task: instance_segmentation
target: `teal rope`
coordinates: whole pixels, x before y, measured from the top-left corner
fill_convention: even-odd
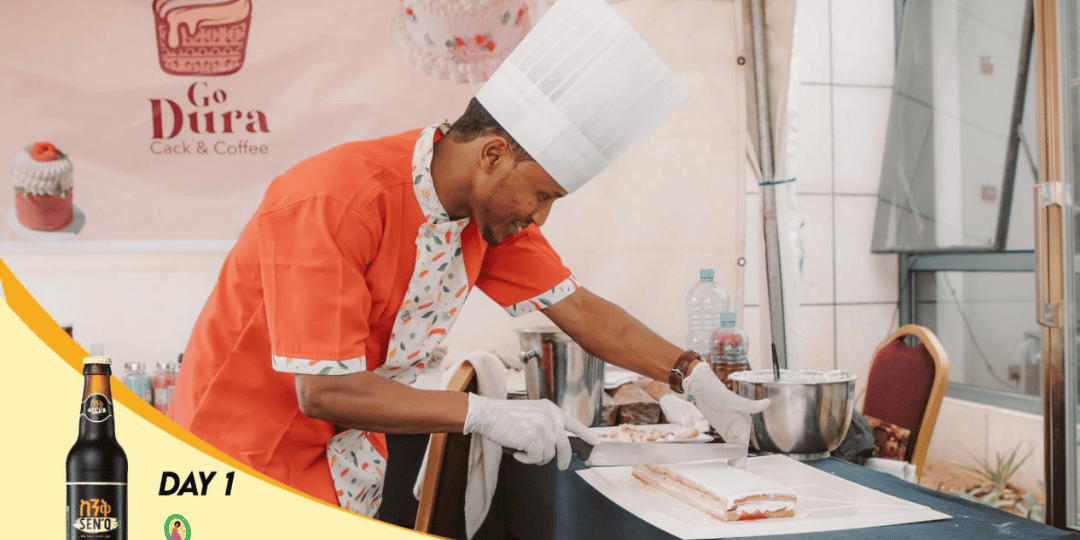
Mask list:
[[[768,181],[763,182],[759,182],[759,186],[775,185],[793,182],[797,179],[793,177],[788,179]]]

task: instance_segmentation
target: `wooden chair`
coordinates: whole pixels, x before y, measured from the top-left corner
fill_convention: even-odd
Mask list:
[[[917,478],[921,473],[949,378],[949,365],[948,356],[934,333],[922,326],[910,324],[901,327],[884,339],[875,350],[867,379],[863,409],[863,414],[907,429],[911,432],[906,452],[906,460],[915,466]],[[910,345],[905,341],[910,337],[918,338],[919,344]]]
[[[416,531],[454,539],[466,539],[464,508],[467,466],[472,436],[458,433],[436,433],[431,435],[424,478],[422,484],[414,527]],[[472,365],[465,361],[451,379],[446,389],[453,391],[476,392],[477,386],[475,371]]]

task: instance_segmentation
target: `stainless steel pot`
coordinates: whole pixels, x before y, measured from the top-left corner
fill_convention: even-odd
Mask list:
[[[751,446],[764,453],[782,453],[796,459],[807,460],[826,457],[841,444],[849,427],[855,399],[856,374],[833,371],[827,372],[807,370],[796,371],[780,370],[780,379],[776,381],[772,370],[733,372],[729,377],[737,394],[752,399],[770,398],[771,402],[767,410],[751,415],[752,425]]]
[[[519,328],[514,331],[518,334],[521,348],[520,358],[524,364],[527,396],[531,399],[548,399],[586,426],[599,426],[604,377],[603,368],[604,362],[586,352],[568,336],[555,326]]]

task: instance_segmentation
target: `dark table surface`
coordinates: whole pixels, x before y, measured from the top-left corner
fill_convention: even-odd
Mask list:
[[[559,471],[553,461],[544,466],[525,465],[506,455],[500,473],[500,489],[507,536],[521,540],[576,539],[600,540],[671,539],[675,537],[628,512],[591,487],[575,472],[588,467],[575,457],[567,471]],[[934,490],[836,458],[805,462],[810,466],[893,496],[925,506],[952,516],[947,520],[834,531],[759,537],[791,540],[816,538],[843,539],[975,539],[1008,538],[1037,539],[1080,538],[1080,534],[1055,528],[977,503]]]

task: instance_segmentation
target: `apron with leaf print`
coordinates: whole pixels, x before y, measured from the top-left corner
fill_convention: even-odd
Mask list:
[[[412,173],[414,192],[427,220],[417,230],[414,271],[391,333],[386,362],[373,372],[407,385],[415,381],[420,372],[431,367],[431,354],[449,330],[466,299],[469,288],[461,246],[461,233],[469,222],[469,218],[452,221],[438,199],[430,171],[434,143],[447,131],[449,123],[429,127],[421,132],[413,154]],[[334,436],[327,444],[327,456],[340,507],[368,516],[374,516],[379,507],[385,470],[385,459],[368,439],[369,431],[348,430]]]

